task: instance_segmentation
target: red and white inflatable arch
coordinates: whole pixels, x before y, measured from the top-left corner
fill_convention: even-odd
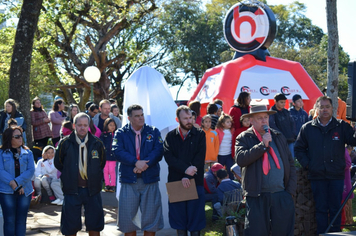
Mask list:
[[[224,103],[223,110],[227,113],[242,90],[250,93],[252,99],[268,99],[270,106],[274,104],[273,98],[276,93],[284,93],[290,102],[294,94],[301,94],[304,104],[304,109],[308,112],[313,106],[317,98],[323,95],[312,79],[301,65],[300,63],[292,61],[267,56],[265,62],[257,59],[251,55],[244,55],[244,56],[217,66],[206,71],[202,79],[188,103],[195,100],[201,101],[202,106],[201,111],[201,115],[206,114],[207,104],[215,99],[221,99]]]

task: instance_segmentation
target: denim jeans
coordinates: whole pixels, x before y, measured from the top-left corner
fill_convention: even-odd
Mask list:
[[[8,194],[0,193],[0,202],[2,209],[3,213],[4,225],[4,236],[22,236],[26,235],[26,223],[28,211],[31,199],[31,194],[27,197],[24,195],[20,195],[16,193],[12,194]]]

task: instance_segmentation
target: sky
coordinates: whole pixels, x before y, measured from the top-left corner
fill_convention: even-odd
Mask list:
[[[356,16],[355,12],[356,6],[356,0],[338,0],[337,3],[338,26],[339,36],[339,43],[343,48],[343,49],[350,57],[350,61],[356,61],[356,47],[353,45],[356,44],[356,30],[355,26],[356,22]],[[326,5],[326,0],[297,0],[306,6],[305,16],[312,20],[312,24],[319,26],[326,34],[327,32]],[[196,86],[194,82],[186,81],[183,86],[179,93],[178,99],[181,100],[189,99],[193,93]],[[267,0],[268,5],[275,5],[282,4],[287,5],[294,2],[296,0]],[[176,99],[177,90],[179,86],[175,86],[174,88],[171,88],[172,96]],[[205,0],[206,2],[210,0]],[[188,85],[189,82],[191,86]]]
[[[339,43],[343,48],[345,52],[349,54],[351,61],[356,61],[356,47],[352,44],[356,44],[356,32],[355,28],[356,18],[355,10],[356,8],[356,0],[337,0],[337,10],[339,38]],[[318,26],[327,34],[326,4],[326,0],[299,0],[299,2],[304,3],[307,9],[306,8],[305,16],[312,20],[313,24]],[[283,4],[286,5],[295,1],[293,0],[267,0],[268,4],[273,5]]]

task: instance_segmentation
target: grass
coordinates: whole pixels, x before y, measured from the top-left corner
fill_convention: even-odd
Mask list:
[[[225,220],[223,219],[218,220],[214,222],[212,222],[212,217],[213,209],[210,202],[205,205],[206,223],[206,227],[203,231],[202,229],[202,235],[209,236],[223,236],[225,227]]]

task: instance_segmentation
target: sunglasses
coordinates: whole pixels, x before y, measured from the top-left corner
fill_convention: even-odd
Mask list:
[[[22,135],[14,135],[13,138],[18,139],[22,138]]]

